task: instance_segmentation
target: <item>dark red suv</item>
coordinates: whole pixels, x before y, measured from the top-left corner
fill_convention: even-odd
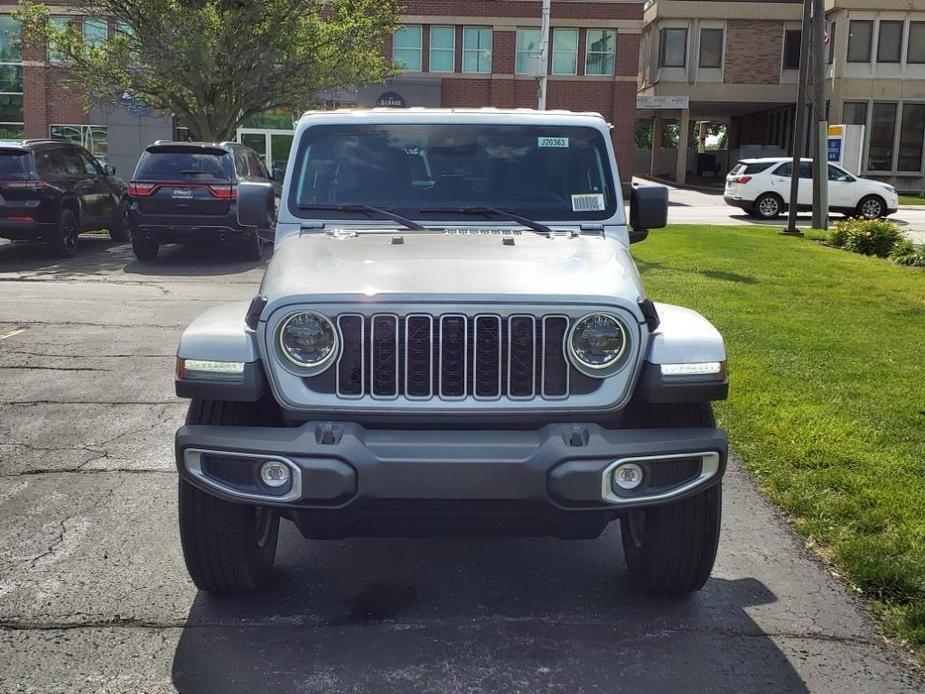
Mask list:
[[[56,255],[67,258],[77,251],[78,234],[85,231],[106,228],[113,240],[126,240],[128,199],[125,183],[115,176],[115,168],[99,162],[85,149],[73,143],[53,140],[0,141],[0,237],[15,240],[35,241],[47,244]]]

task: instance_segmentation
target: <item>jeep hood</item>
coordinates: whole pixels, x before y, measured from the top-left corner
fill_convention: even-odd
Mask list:
[[[499,233],[474,232],[470,233],[335,232],[288,237],[276,249],[260,288],[270,307],[299,303],[342,301],[367,303],[377,301],[594,302],[608,304],[618,303],[633,308],[644,295],[638,273],[626,248],[615,240],[599,236],[562,234],[551,238],[530,232],[503,236]]]

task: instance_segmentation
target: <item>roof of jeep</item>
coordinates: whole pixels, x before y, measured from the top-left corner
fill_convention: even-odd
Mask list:
[[[540,110],[529,108],[502,109],[493,107],[471,108],[426,108],[422,107],[400,108],[379,107],[366,109],[341,109],[324,111],[320,110],[305,112],[300,121],[335,121],[349,120],[371,122],[391,123],[408,121],[413,122],[450,122],[485,123],[500,122],[565,123],[578,125],[582,122],[600,127],[604,122],[603,116],[595,112],[575,112],[563,110]]]

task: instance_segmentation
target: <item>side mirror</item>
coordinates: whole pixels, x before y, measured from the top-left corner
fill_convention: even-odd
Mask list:
[[[242,182],[237,184],[237,214],[238,222],[241,226],[259,229],[272,228],[274,221],[273,217],[275,204],[275,196],[273,187],[270,183],[254,182]]]
[[[650,229],[662,228],[667,225],[668,205],[668,189],[663,186],[642,186],[632,188],[630,204],[630,242],[635,243],[645,240]]]
[[[108,176],[114,176],[116,173],[116,168],[108,163],[103,166],[104,173]]]

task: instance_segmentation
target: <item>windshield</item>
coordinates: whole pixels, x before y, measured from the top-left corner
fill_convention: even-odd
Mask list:
[[[493,207],[536,220],[601,220],[614,216],[616,200],[606,144],[600,132],[592,128],[507,125],[397,125],[331,125],[310,127],[299,142],[288,201],[294,215],[305,218],[363,218],[357,210],[320,209],[316,206],[369,205],[385,208],[415,219],[443,219],[455,216],[448,208]]]
[[[20,150],[0,150],[0,177],[20,177],[26,173],[27,161],[27,152]]]

